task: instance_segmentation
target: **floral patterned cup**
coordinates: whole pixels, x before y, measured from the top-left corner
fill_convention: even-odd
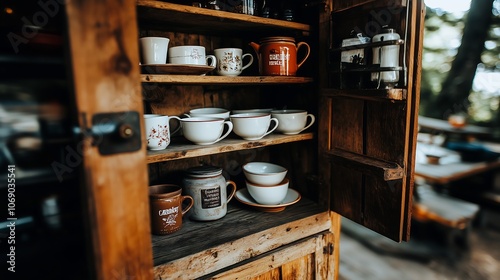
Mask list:
[[[145,132],[147,143],[147,148],[150,150],[162,150],[166,148],[170,143],[170,135],[175,133],[180,130],[180,118],[176,116],[170,116],[155,114],[144,114],[145,126]],[[175,130],[171,132],[169,122],[172,119],[178,119],[179,123]]]
[[[224,76],[237,76],[241,74],[243,70],[249,67],[253,62],[253,56],[249,53],[243,54],[242,49],[236,48],[221,48],[213,50],[217,61],[217,74]],[[243,65],[243,59],[248,56],[250,59],[247,64]]]

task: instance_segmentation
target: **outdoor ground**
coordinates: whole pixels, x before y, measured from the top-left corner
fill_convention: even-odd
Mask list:
[[[342,220],[342,233],[340,243],[340,280],[349,280],[366,279],[375,280],[382,279],[386,280],[443,279],[472,280],[495,280],[500,279],[500,215],[491,212],[483,225],[472,227],[469,238],[469,249],[464,249],[459,246],[454,248],[447,246],[442,237],[440,232],[428,231],[422,235],[422,229],[418,229],[418,225],[414,226],[416,237],[411,238],[410,242],[396,243],[369,230],[363,228],[346,219]]]

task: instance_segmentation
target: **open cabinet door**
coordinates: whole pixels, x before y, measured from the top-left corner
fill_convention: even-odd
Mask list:
[[[136,21],[136,1],[130,0],[122,1],[76,0],[66,2],[67,19],[71,69],[79,128],[81,137],[78,147],[83,157],[83,169],[82,184],[85,184],[83,196],[85,200],[88,229],[91,247],[90,251],[93,268],[92,279],[153,279],[153,269],[149,215],[148,182],[145,147],[142,130],[143,115],[139,68],[138,32]]]
[[[326,77],[320,77],[319,146],[322,183],[329,193],[331,210],[387,237],[396,241],[409,240],[413,183],[414,162],[416,143],[420,80],[423,25],[425,6],[422,0],[409,0],[339,1],[333,0],[330,23],[321,22],[321,37],[331,38],[325,54],[330,58],[326,66],[329,70]],[[399,46],[399,68],[390,68],[399,72],[399,81],[395,84],[373,83],[370,78],[374,70],[383,71],[388,70],[372,63],[372,51],[377,45],[372,42],[358,44],[356,51],[361,50],[365,55],[363,65],[347,65],[343,62],[346,54],[352,54],[353,47],[342,47],[342,41],[352,37],[352,31],[370,38],[381,31],[384,24],[395,29],[400,36],[399,42],[385,42],[386,46]]]

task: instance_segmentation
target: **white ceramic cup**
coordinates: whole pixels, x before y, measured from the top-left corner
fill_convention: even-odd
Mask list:
[[[142,64],[165,64],[167,60],[167,56],[169,40],[168,38],[158,37],[144,37],[139,39],[140,43],[142,58]]]
[[[170,125],[169,123],[171,119],[176,119],[180,122],[180,118],[176,116],[170,116],[155,114],[144,114],[145,130],[145,134],[147,142],[147,148],[150,150],[162,150],[167,148],[171,141],[170,135],[171,136],[181,129],[180,123],[174,131],[170,131]]]
[[[229,120],[230,111],[226,109],[222,108],[206,107],[205,108],[201,108],[191,109],[188,114],[184,114],[185,116],[190,117],[207,117],[218,118],[222,118],[226,120]]]
[[[230,121],[226,121],[222,118],[198,117],[191,118],[185,118],[181,119],[182,127],[183,134],[186,139],[198,145],[208,145],[216,143],[228,136],[233,129],[233,125]],[[226,132],[223,136],[224,125],[228,127]]]
[[[279,120],[279,124],[277,130],[278,132],[289,135],[297,134],[312,126],[315,121],[315,116],[306,112],[308,111],[302,110],[290,110],[275,110],[271,111],[271,115]],[[307,119],[309,119],[309,123],[307,123]]]
[[[253,56],[249,53],[243,54],[242,49],[236,48],[221,48],[213,50],[217,61],[217,74],[224,76],[237,76],[241,74],[243,70],[249,67],[253,62]],[[246,56],[250,58],[247,64],[243,65],[243,60]]]
[[[213,55],[205,55],[205,47],[201,46],[195,46],[187,45],[185,46],[178,46],[169,48],[168,55],[168,61],[173,64],[190,65],[208,65],[214,67],[216,66],[216,57]]]
[[[230,119],[234,126],[233,131],[239,136],[246,140],[258,140],[269,134],[274,131],[278,127],[279,121],[275,118],[271,118],[271,114],[261,113],[246,113],[240,114],[230,115]],[[276,124],[271,128],[270,128],[271,122],[273,122]]]

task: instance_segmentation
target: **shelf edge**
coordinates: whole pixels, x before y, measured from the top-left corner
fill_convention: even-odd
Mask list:
[[[271,134],[260,140],[251,141],[240,139],[225,139],[217,143],[207,146],[193,145],[195,144],[178,145],[172,144],[164,150],[160,151],[147,151],[147,164],[154,163],[203,156],[228,152],[239,151],[281,144],[310,140],[315,138],[315,134],[311,132],[309,133],[305,133],[294,135]]]

